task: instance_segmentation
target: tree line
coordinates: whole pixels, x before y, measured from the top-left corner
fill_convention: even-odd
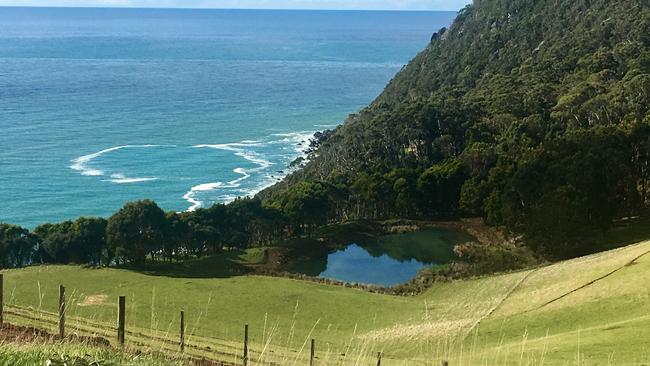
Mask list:
[[[228,205],[218,204],[206,209],[202,208],[192,212],[165,212],[152,200],[130,202],[107,219],[83,217],[73,221],[43,224],[32,230],[9,224],[0,224],[0,268],[17,267],[30,264],[49,263],[55,264],[130,265],[141,267],[147,262],[170,261],[216,254],[226,249],[268,245],[292,234],[293,230],[285,214],[273,208],[263,207],[259,199],[239,199]]]

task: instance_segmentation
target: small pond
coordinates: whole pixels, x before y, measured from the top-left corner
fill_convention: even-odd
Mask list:
[[[294,264],[290,270],[297,273],[350,282],[388,286],[404,283],[415,277],[419,271],[426,267],[440,265],[450,262],[454,257],[453,249],[454,245],[472,240],[471,236],[461,231],[445,229],[433,229],[386,236],[363,243],[351,243],[342,249],[331,252],[321,258],[309,258]]]

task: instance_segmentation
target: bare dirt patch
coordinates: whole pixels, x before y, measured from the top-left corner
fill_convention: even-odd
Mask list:
[[[464,231],[474,237],[479,242],[483,244],[500,244],[509,240],[504,233],[497,228],[486,225],[481,218],[467,218],[456,221],[432,221],[410,220],[403,219],[399,220],[388,220],[381,222],[385,232],[390,234],[410,232],[419,230],[437,228],[452,229]]]
[[[205,359],[196,359],[192,360],[192,365],[195,366],[236,366],[230,363],[226,363],[218,361],[211,360]]]
[[[79,306],[86,306],[101,305],[105,303],[108,299],[108,296],[103,294],[98,294],[94,295],[90,295],[85,297],[82,301],[77,304]]]
[[[456,334],[464,334],[475,323],[475,319],[458,319],[458,320],[426,322],[417,324],[405,325],[397,325],[392,327],[370,332],[362,335],[358,338],[362,339],[377,341],[395,341],[402,340],[419,341],[434,338],[446,337]]]
[[[45,342],[53,342],[62,339],[57,335],[52,334],[44,330],[31,327],[13,325],[5,323],[6,324],[0,325],[0,343],[22,343]],[[104,338],[98,337],[88,337],[71,334],[65,337],[65,341],[73,341],[99,347],[106,347],[110,346],[110,342]]]
[[[46,341],[55,339],[54,336],[42,330],[34,328],[28,327],[21,327],[8,324],[3,324],[0,328],[0,342],[13,342],[17,343],[24,342],[32,342],[36,340],[42,340]]]

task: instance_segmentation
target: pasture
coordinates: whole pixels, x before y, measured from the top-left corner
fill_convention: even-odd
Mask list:
[[[4,271],[5,321],[55,330],[59,283],[67,287],[67,321],[69,332],[102,336],[114,342],[118,295],[127,296],[127,347],[177,356],[179,310],[186,311],[188,355],[240,363],[244,323],[250,325],[251,365],[266,365],[272,362],[290,365],[308,364],[310,338],[316,340],[317,364],[374,365],[377,352],[382,352],[382,365],[437,365],[445,359],[452,365],[557,365],[641,365],[649,361],[650,310],[650,241],[621,248],[526,271],[437,284],[419,296],[401,297],[370,293],[355,289],[297,280],[258,276],[223,275],[218,278],[205,278],[197,274],[184,277],[137,272],[120,269],[93,269],[74,266],[39,266]],[[254,260],[255,254],[247,254],[240,260]]]

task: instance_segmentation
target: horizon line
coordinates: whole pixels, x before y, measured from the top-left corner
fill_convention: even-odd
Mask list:
[[[432,9],[405,9],[383,8],[376,9],[358,8],[269,8],[225,7],[159,7],[153,6],[149,7],[145,6],[103,6],[91,5],[87,6],[81,5],[76,6],[62,5],[50,5],[46,6],[38,5],[0,5],[0,8],[22,8],[45,9],[122,9],[145,10],[245,10],[254,11],[258,10],[273,11],[356,11],[379,12],[442,12],[457,13],[463,8],[456,10]]]

